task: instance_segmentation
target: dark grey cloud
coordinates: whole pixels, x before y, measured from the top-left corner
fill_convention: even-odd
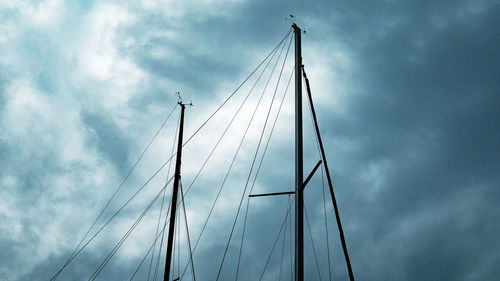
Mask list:
[[[126,173],[125,170],[129,169],[129,164],[127,160],[127,155],[129,155],[128,149],[130,146],[123,132],[120,131],[118,126],[104,116],[101,115],[95,112],[86,112],[82,114],[84,124],[91,132],[92,137],[89,138],[90,146],[97,146],[100,152],[115,165],[118,170],[122,173]]]
[[[362,259],[353,257],[359,268],[372,270],[358,272],[360,278],[402,279],[409,280],[420,279],[465,280],[492,279],[496,271],[493,265],[498,262],[497,249],[494,237],[498,230],[495,222],[498,218],[498,132],[494,129],[498,119],[498,83],[493,76],[499,65],[495,53],[499,42],[495,38],[497,20],[494,15],[499,9],[490,7],[474,14],[459,16],[465,8],[462,4],[441,14],[441,8],[431,5],[423,10],[409,9],[402,17],[403,23],[394,26],[380,38],[364,41],[356,36],[352,41],[363,41],[363,45],[355,49],[361,62],[360,82],[363,91],[349,101],[349,118],[330,117],[331,139],[342,138],[352,139],[358,149],[345,155],[351,167],[338,173],[339,186],[352,186],[345,196],[349,201],[365,197],[359,204],[343,203],[347,214],[359,214],[356,230],[364,229],[361,233],[351,232],[362,243],[351,242],[355,251],[365,253]],[[367,179],[362,176],[370,165],[377,176]],[[435,26],[431,18],[443,20],[443,25]],[[381,188],[374,194],[369,186]],[[373,13],[388,15],[376,9]],[[379,176],[383,179],[381,183],[376,182]]]

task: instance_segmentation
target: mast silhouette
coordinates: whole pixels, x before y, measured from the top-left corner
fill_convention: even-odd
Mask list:
[[[295,281],[304,281],[304,260],[303,215],[304,214],[303,207],[303,141],[302,118],[302,75],[301,40],[301,29],[294,23],[292,26],[294,30],[295,40],[295,208]]]
[[[170,275],[172,252],[174,231],[176,214],[177,204],[178,191],[181,177],[180,173],[181,167],[182,147],[183,141],[183,135],[184,115],[185,105],[180,100],[178,103],[181,107],[181,112],[179,128],[178,146],[177,150],[175,172],[174,177],[173,190],[171,202],[171,206],[167,247],[165,266],[164,277],[163,281],[168,281]]]
[[[303,179],[303,131],[302,108],[302,68],[301,45],[301,34],[302,30],[293,22],[292,27],[294,29],[295,43],[295,190],[288,192],[279,192],[249,195],[249,197],[256,197],[295,194],[295,262],[294,267],[295,277],[294,281],[304,281],[304,225],[303,221],[304,217],[304,209],[303,192],[305,186],[319,166],[321,160],[309,175],[305,182]]]

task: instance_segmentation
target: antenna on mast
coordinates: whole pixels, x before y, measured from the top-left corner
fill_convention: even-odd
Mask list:
[[[291,14],[283,19],[285,19],[285,21],[291,21],[293,25],[294,23],[295,25],[295,21],[296,17],[292,14]]]
[[[179,91],[175,91],[174,94],[177,96],[178,100],[178,104],[187,105],[191,106],[189,107],[195,106],[192,103],[192,102],[191,98],[189,103],[184,103],[182,102],[182,98]]]

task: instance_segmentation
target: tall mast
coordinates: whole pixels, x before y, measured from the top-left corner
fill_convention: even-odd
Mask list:
[[[174,177],[173,190],[171,202],[171,206],[168,236],[166,258],[164,276],[164,281],[168,281],[169,280],[171,264],[173,241],[176,214],[177,204],[177,198],[180,180],[181,160],[182,152],[183,134],[184,116],[185,104],[180,102],[178,103],[181,107],[181,112],[179,129],[178,146],[177,150],[175,172]]]
[[[304,281],[304,266],[303,221],[303,149],[302,115],[302,75],[301,40],[301,30],[295,23],[291,26],[294,28],[295,42],[295,202],[296,206],[295,211],[295,281]]]

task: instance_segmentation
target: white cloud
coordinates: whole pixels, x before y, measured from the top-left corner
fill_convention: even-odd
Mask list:
[[[135,17],[125,9],[115,5],[103,4],[98,6],[83,20],[89,24],[85,26],[80,31],[78,50],[77,48],[73,55],[78,60],[78,67],[75,79],[80,85],[100,85],[97,92],[89,89],[88,94],[92,95],[93,101],[107,109],[117,109],[125,106],[128,101],[140,84],[145,78],[143,71],[127,58],[121,55],[118,49],[123,45],[118,41],[117,33],[119,28],[124,25],[129,25],[133,23]]]
[[[80,225],[74,218],[79,217],[88,221],[94,213],[81,214],[82,210],[99,202],[103,192],[96,192],[95,187],[99,186],[104,187],[114,182],[114,171],[96,151],[96,147],[89,146],[86,142],[88,138],[87,131],[80,118],[78,107],[74,99],[44,92],[34,86],[31,80],[21,79],[10,80],[9,85],[4,93],[5,103],[1,112],[1,130],[0,138],[2,144],[11,148],[12,158],[3,160],[9,163],[2,172],[2,188],[0,192],[3,221],[0,231],[10,247],[5,250],[16,253],[8,263],[3,265],[1,270],[6,279],[12,280],[29,272],[39,263],[45,261],[51,254],[59,254],[74,245],[68,237],[74,238],[74,234],[71,230]],[[29,266],[18,261],[28,254],[32,261]],[[16,173],[21,173],[23,178],[19,179]],[[80,202],[76,206],[67,202]]]

